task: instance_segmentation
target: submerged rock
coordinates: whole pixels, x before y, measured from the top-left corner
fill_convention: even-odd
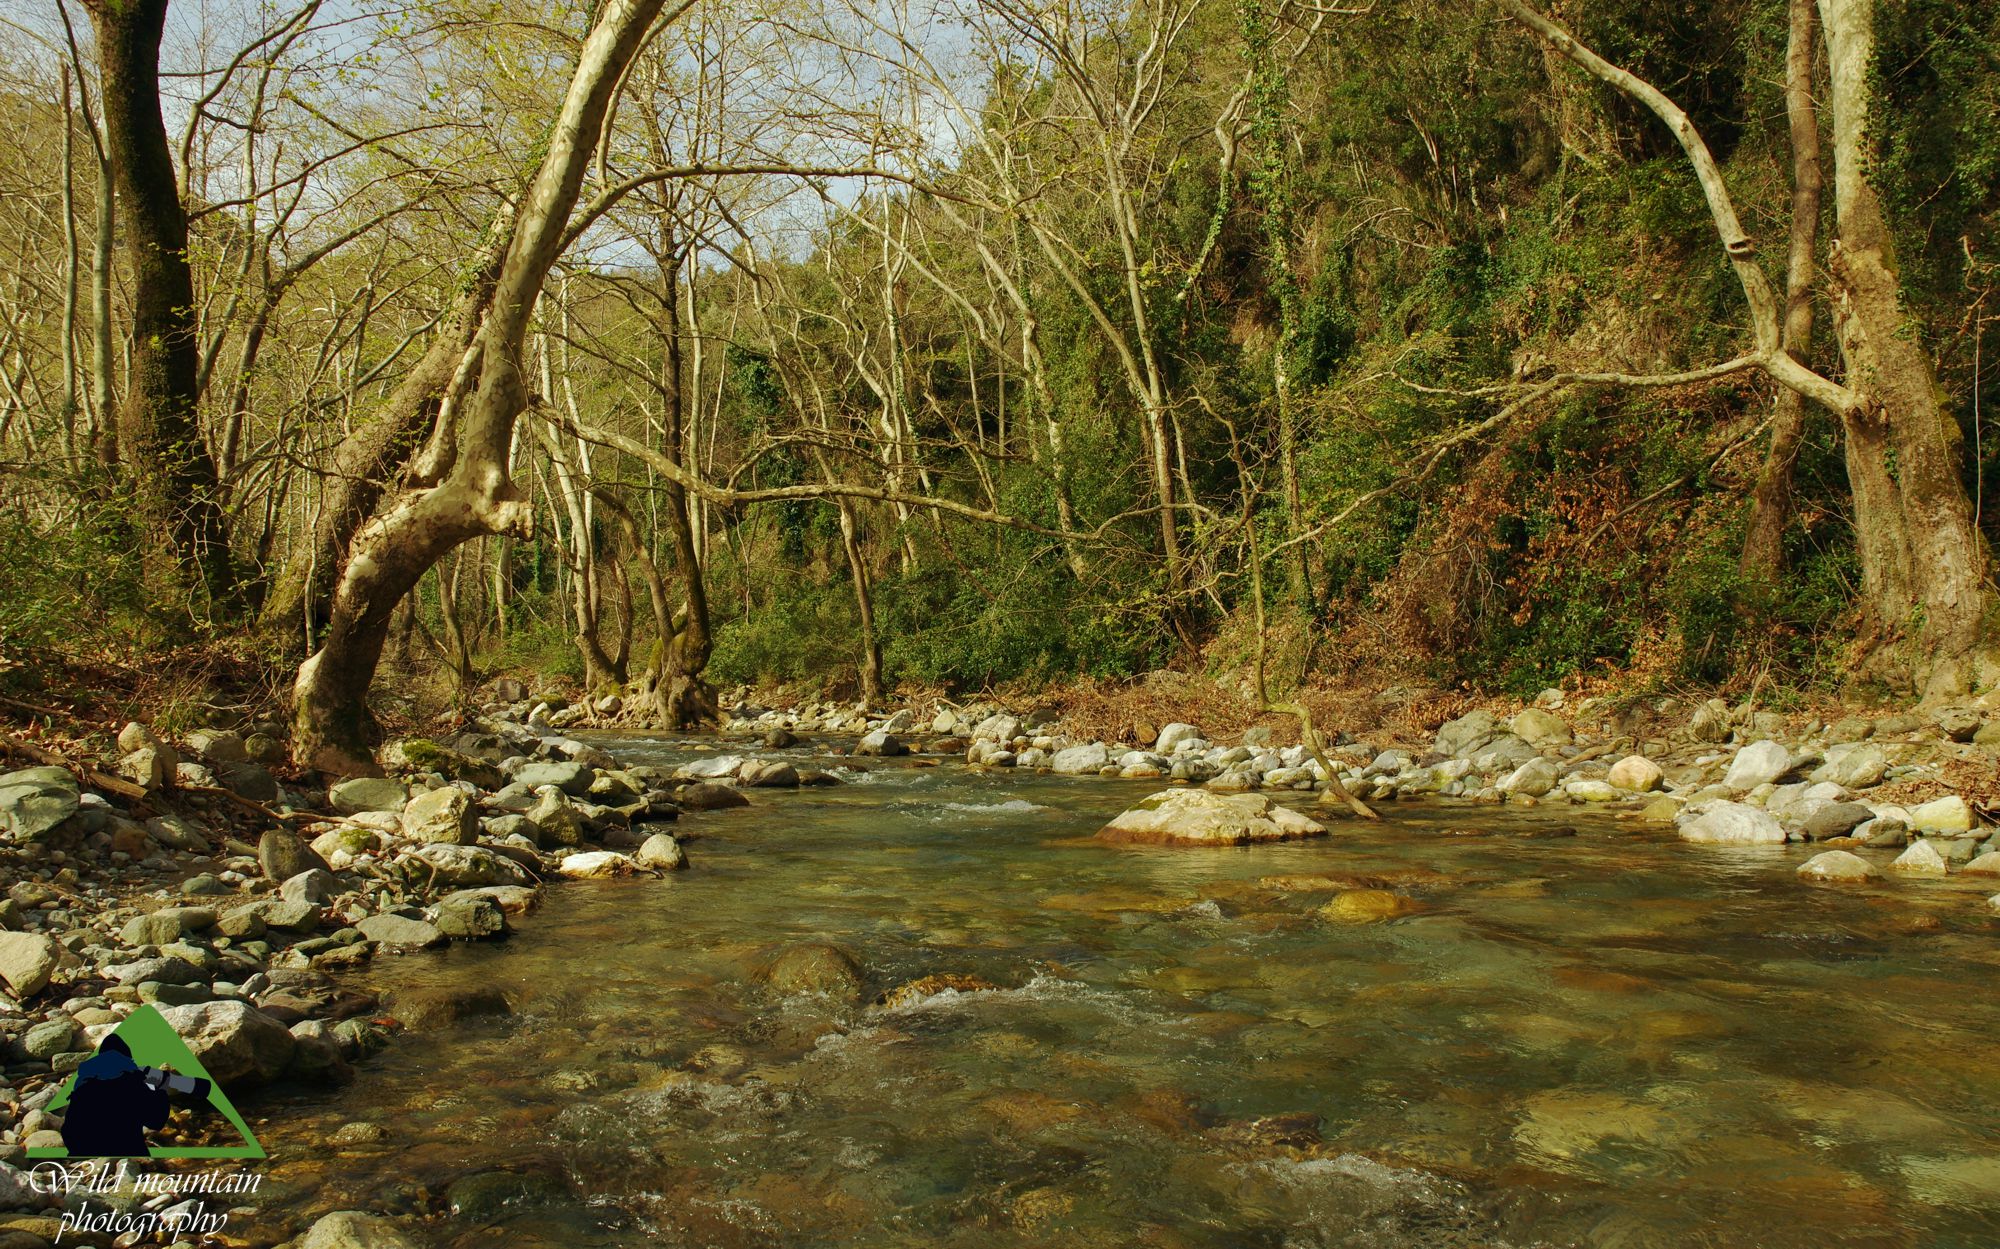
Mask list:
[[[830,943],[815,942],[788,947],[771,959],[759,972],[759,977],[781,992],[818,994],[851,1002],[860,1000],[864,987],[864,978],[858,961],[846,950]]]
[[[1329,921],[1354,924],[1380,922],[1410,914],[1419,909],[1413,900],[1388,890],[1371,888],[1344,890],[1319,909],[1318,914]]]
[[[1879,874],[1872,864],[1859,856],[1843,850],[1831,850],[1815,855],[1797,869],[1797,875],[1809,879],[1833,882],[1859,882],[1876,878]]]
[[[1179,789],[1159,791],[1107,823],[1097,836],[1110,842],[1207,846],[1224,846],[1287,840],[1326,835],[1327,828],[1300,813],[1272,802],[1263,793],[1227,794],[1207,790]]]
[[[997,986],[975,975],[952,973],[944,973],[925,976],[905,983],[883,995],[879,1003],[884,1009],[895,1010],[946,992],[959,994],[995,990]]]

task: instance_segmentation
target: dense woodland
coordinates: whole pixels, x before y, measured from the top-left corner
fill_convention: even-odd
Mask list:
[[[1611,671],[1640,686],[1748,683],[1907,700],[1985,693],[2000,673],[1991,548],[2000,513],[2000,15],[1988,0],[1726,0],[1722,3],[1236,0],[1049,0],[469,3],[40,0],[8,8],[0,81],[0,682],[102,652],[136,663],[192,641],[235,649],[294,698],[297,760],[337,773],[367,766],[370,688],[437,671],[467,691],[495,671],[558,672],[682,725],[701,722],[723,682],[802,681],[870,702],[901,683],[956,688],[1267,661],[1273,689],[1385,672],[1511,692]]]

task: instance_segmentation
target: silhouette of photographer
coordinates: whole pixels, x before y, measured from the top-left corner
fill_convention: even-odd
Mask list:
[[[169,1069],[142,1067],[133,1060],[129,1045],[115,1033],[104,1038],[95,1054],[78,1068],[61,1133],[70,1157],[142,1157],[148,1154],[144,1133],[164,1126],[170,1112],[170,1092],[206,1099],[209,1081],[176,1075]]]

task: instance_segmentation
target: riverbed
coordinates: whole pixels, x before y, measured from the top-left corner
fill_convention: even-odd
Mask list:
[[[262,1196],[274,1224],[341,1207],[433,1216],[437,1244],[528,1246],[1911,1246],[2000,1244],[2000,1004],[1994,924],[1958,880],[1832,888],[1795,879],[1803,849],[1686,846],[1666,830],[1559,807],[1392,806],[1383,825],[1338,821],[1324,840],[1231,850],[1109,847],[1090,838],[1103,821],[1157,785],[878,763],[836,788],[753,792],[754,806],[683,819],[693,869],[667,878],[557,884],[508,942],[376,960],[367,979],[383,990],[498,985],[512,1012],[401,1036],[340,1092],[277,1089],[249,1106],[271,1159]],[[840,945],[865,969],[862,1001],[782,993],[757,977],[776,952],[809,941]],[[1408,899],[1409,913],[1382,923],[1336,923],[1318,912],[1341,888],[1389,889]],[[626,762],[679,763],[707,748],[674,739],[600,739]],[[997,986],[875,1002],[905,982],[949,973]]]

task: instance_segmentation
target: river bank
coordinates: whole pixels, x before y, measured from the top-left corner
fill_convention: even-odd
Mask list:
[[[992,707],[912,707],[870,718],[842,708],[735,706],[719,741],[673,766],[633,765],[568,732],[617,711],[527,698],[495,704],[442,740],[399,741],[383,753],[393,778],[343,781],[322,794],[283,784],[250,756],[265,753],[255,734],[206,733],[168,744],[138,725],[122,733],[117,770],[157,797],[173,775],[183,813],[144,816],[147,806],[66,772],[35,769],[0,778],[12,886],[0,922],[0,972],[12,994],[0,1023],[7,1047],[3,1198],[46,1209],[19,1178],[20,1151],[48,1141],[56,1122],[43,1110],[69,1070],[139,1001],[160,1005],[216,1077],[234,1088],[303,1080],[338,1084],[400,1027],[433,1028],[506,1008],[478,985],[378,996],[362,987],[373,960],[401,952],[501,938],[539,902],[543,882],[676,872],[703,819],[800,786],[839,784],[842,761],[902,758],[946,768],[963,759],[971,775],[1105,777],[1133,802],[1155,781],[1311,803],[1323,778],[1300,747],[1275,745],[1267,728],[1212,741],[1194,724],[1137,725],[1129,742],[1070,735],[1059,718]],[[1483,708],[1443,723],[1427,744],[1347,732],[1330,756],[1352,790],[1375,803],[1426,801],[1442,811],[1495,807],[1568,818],[1608,815],[1676,829],[1687,842],[1823,842],[1845,858],[1759,862],[1760,872],[1789,875],[1816,862],[1822,879],[1893,879],[1920,897],[1928,882],[1980,880],[1998,864],[1975,802],[1942,790],[1958,769],[1991,765],[1993,726],[1977,714],[1793,724],[1702,705],[1679,733],[1608,732],[1596,709],[1547,698],[1506,718]],[[259,810],[282,816],[250,845],[238,823]],[[806,733],[826,768],[773,754],[797,750]],[[216,1125],[187,1121],[170,1130],[195,1142]],[[1363,919],[1394,918],[1377,900],[1360,904]],[[35,1236],[46,1212],[10,1229]]]

